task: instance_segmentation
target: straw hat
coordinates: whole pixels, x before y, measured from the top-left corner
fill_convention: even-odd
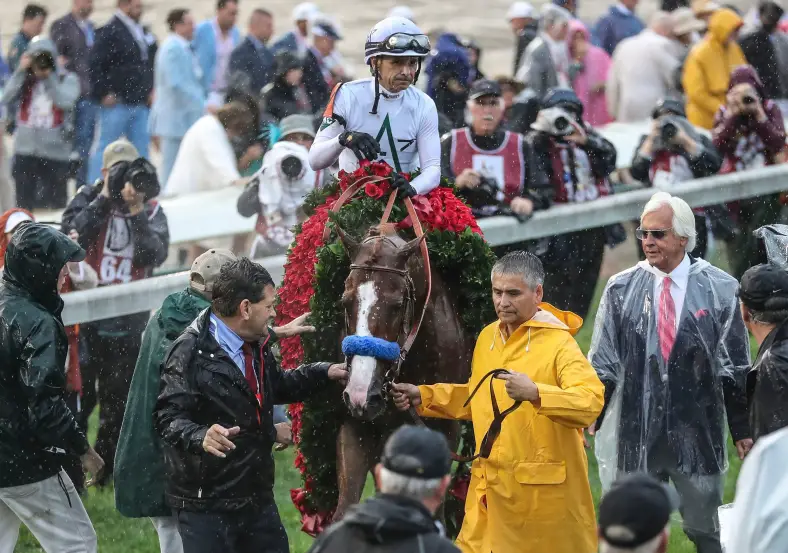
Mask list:
[[[685,7],[681,7],[670,13],[670,21],[673,34],[677,36],[685,35],[697,31],[701,31],[705,29],[706,25],[703,21],[697,20],[691,8]]]

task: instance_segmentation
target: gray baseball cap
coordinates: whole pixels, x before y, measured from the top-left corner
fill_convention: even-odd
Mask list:
[[[280,123],[280,137],[284,139],[287,135],[299,133],[308,135],[314,138],[315,136],[314,122],[313,118],[307,115],[299,114],[296,114],[284,117]]]
[[[213,286],[222,266],[226,263],[237,260],[237,256],[229,250],[223,249],[211,249],[196,258],[192,265],[190,273],[190,287],[207,298],[211,300]]]

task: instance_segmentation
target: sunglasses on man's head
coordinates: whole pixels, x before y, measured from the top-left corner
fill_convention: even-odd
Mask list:
[[[673,230],[672,228],[662,229],[643,229],[639,227],[635,230],[635,235],[638,240],[642,240],[647,239],[649,235],[658,240],[664,239],[666,235]]]

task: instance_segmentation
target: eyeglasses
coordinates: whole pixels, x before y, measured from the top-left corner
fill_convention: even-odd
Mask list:
[[[639,227],[635,230],[635,235],[638,240],[642,240],[647,239],[649,235],[658,240],[663,239],[667,233],[672,231],[672,228],[660,229],[643,229]]]
[[[401,53],[411,51],[417,54],[425,55],[429,54],[431,47],[429,39],[426,35],[414,35],[402,33],[397,33],[388,37],[385,41],[378,43],[370,43],[367,48],[376,48],[381,52]]]

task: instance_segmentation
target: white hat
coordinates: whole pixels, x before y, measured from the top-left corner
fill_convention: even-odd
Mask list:
[[[388,13],[387,17],[401,17],[407,19],[411,21],[415,21],[415,16],[413,10],[407,6],[403,6],[399,5],[392,8]]]
[[[670,21],[672,29],[672,33],[677,36],[685,35],[697,31],[701,31],[706,28],[706,24],[696,18],[691,8],[687,7],[681,7],[670,13]]]
[[[320,12],[320,10],[314,3],[308,2],[304,2],[295,6],[293,10],[292,15],[293,21],[299,21],[303,20],[307,21],[311,20],[312,17]]]
[[[429,39],[414,22],[408,19],[400,17],[389,17],[377,23],[371,30],[367,37],[365,45],[365,63],[368,63],[371,58],[381,55],[391,56],[426,57],[429,52]],[[411,35],[414,40],[421,41],[426,49],[421,52],[409,49],[398,51],[382,51],[380,46],[394,35],[401,35]]]
[[[17,211],[10,214],[6,222],[4,232],[9,233],[13,232],[17,226],[24,222],[31,221],[33,220],[29,215],[21,211]]]
[[[527,2],[519,1],[512,4],[507,12],[506,18],[509,21],[516,18],[533,18],[535,10],[531,4]]]

